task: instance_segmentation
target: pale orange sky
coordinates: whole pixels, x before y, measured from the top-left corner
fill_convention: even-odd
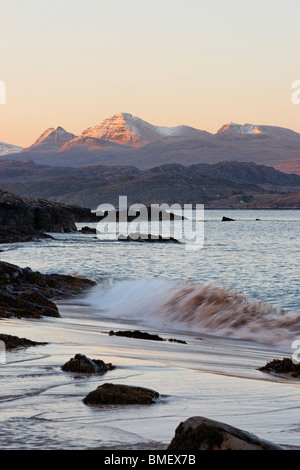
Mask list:
[[[83,3],[78,0],[53,0],[49,2],[12,0],[1,7],[0,53],[1,60],[0,79],[5,81],[7,90],[6,105],[0,105],[0,141],[22,146],[30,145],[46,128],[60,126],[76,134],[112,115],[121,112],[128,112],[156,125],[171,126],[185,124],[215,133],[226,122],[263,124],[287,127],[300,132],[300,105],[291,104],[292,82],[300,78],[299,57],[300,30],[299,26],[300,8],[298,0],[253,0],[249,2],[214,0],[207,2],[199,0],[153,0],[149,2],[141,0],[87,0]]]

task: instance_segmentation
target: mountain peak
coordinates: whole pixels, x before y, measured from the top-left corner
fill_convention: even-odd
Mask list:
[[[193,136],[202,137],[210,133],[187,126],[182,125],[173,127],[156,126],[145,121],[138,117],[126,112],[121,112],[106,119],[96,126],[86,129],[78,138],[84,138],[89,137],[97,139],[103,139],[123,145],[135,147],[140,147],[152,142],[160,140],[163,138],[174,137],[187,137],[193,135]]]
[[[53,151],[57,151],[63,144],[76,137],[75,135],[66,131],[60,125],[56,129],[52,127],[43,132],[37,140],[29,147],[23,150],[29,151],[36,150],[36,149],[41,150],[48,152]]]

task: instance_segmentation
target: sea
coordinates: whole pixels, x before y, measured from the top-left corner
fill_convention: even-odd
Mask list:
[[[26,319],[1,319],[0,332],[44,342],[48,344],[7,352],[0,366],[0,449],[11,450],[150,450],[165,450],[171,441],[179,424],[191,416],[202,416],[231,425],[289,449],[300,449],[300,380],[293,377],[262,372],[258,369],[275,358],[292,357],[297,363],[300,344],[300,269],[300,212],[296,210],[205,210],[200,218],[192,211],[189,216],[196,221],[196,244],[191,236],[179,243],[119,241],[109,226],[106,232],[84,234],[79,231],[83,226],[98,228],[94,223],[77,223],[78,232],[49,234],[54,238],[25,243],[1,245],[0,260],[45,273],[58,273],[90,278],[98,284],[80,297],[57,302],[61,318]],[[90,391],[107,382],[149,387],[160,393],[159,402],[149,406],[86,406],[82,400]],[[114,364],[116,368],[100,376],[66,373],[60,367],[78,352]],[[111,336],[110,331],[134,329],[158,334],[166,340],[158,341]],[[173,228],[175,235],[182,221],[175,220]],[[148,228],[142,223],[139,228],[141,233]],[[164,231],[164,222],[160,222],[158,229]],[[225,216],[234,220],[225,222],[221,219]]]

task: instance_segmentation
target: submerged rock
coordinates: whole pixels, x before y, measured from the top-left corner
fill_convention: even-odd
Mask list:
[[[182,344],[187,344],[187,343],[186,341],[174,338],[171,338],[167,340],[170,342],[174,342]]]
[[[159,401],[159,393],[150,389],[141,387],[107,383],[105,383],[90,393],[83,399],[83,403],[89,405],[97,405],[112,404],[129,405],[133,404],[144,405],[150,405]]]
[[[138,232],[136,232],[128,235],[129,236],[123,235],[121,234],[118,238],[119,241],[130,241],[135,242],[166,243],[180,243],[180,241],[172,237],[162,237],[161,235],[147,234],[142,234]]]
[[[32,346],[34,346],[45,345],[49,343],[43,342],[39,342],[30,340],[26,338],[20,338],[16,336],[5,334],[0,334],[0,341],[4,341],[6,349],[9,350],[19,348],[21,347],[26,348]]]
[[[278,359],[275,359],[269,362],[264,366],[260,367],[258,370],[265,372],[273,372],[281,374],[288,374],[296,378],[300,377],[300,364],[294,364],[291,358],[283,358],[282,360]]]
[[[114,336],[112,335],[118,336],[134,338],[151,340],[160,341],[164,341],[164,339],[159,336],[155,334],[150,334],[146,332],[142,332],[138,330],[130,331],[120,331],[114,332],[112,329],[109,333],[110,336]]]
[[[62,299],[80,295],[82,292],[96,284],[95,282],[88,279],[59,274],[44,274],[32,271],[29,267],[24,268],[8,263],[0,261],[0,318],[16,317],[39,318],[43,316],[59,317],[60,315],[54,300]]]
[[[102,360],[95,359],[91,359],[81,354],[77,354],[60,368],[64,371],[70,372],[85,373],[104,373],[109,370],[113,370],[115,367],[110,363],[106,363]]]
[[[78,231],[85,234],[95,234],[97,233],[97,229],[96,228],[92,228],[87,226],[82,227],[79,231],[78,229]]]
[[[187,451],[210,450],[283,450],[280,446],[264,440],[254,435],[229,425],[202,417],[192,417],[179,424],[177,428],[173,439],[167,449],[173,451]]]
[[[159,341],[167,341],[163,338],[156,334],[152,334],[138,330],[130,331],[131,330],[119,331],[116,332],[112,330],[109,333],[110,336],[114,336],[125,337],[140,339]],[[169,342],[175,342],[183,344],[187,344],[186,341],[174,338],[172,338],[168,339]]]
[[[222,218],[222,221],[234,221],[236,220],[225,216]]]

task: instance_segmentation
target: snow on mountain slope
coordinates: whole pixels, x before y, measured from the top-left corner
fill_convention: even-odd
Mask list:
[[[296,140],[300,142],[300,134],[296,132],[286,128],[276,126],[264,125],[255,125],[247,123],[243,125],[230,122],[232,123],[225,124],[219,129],[216,135],[230,136],[249,135],[260,135],[269,137],[275,139],[284,139],[292,141]]]
[[[262,132],[259,128],[251,124],[246,124],[242,125],[231,122],[231,123],[223,125],[219,130],[217,133],[218,134],[222,133],[226,133],[226,135],[241,135],[245,134],[250,135],[257,134],[261,134]]]
[[[80,136],[72,142],[72,145],[76,145],[76,143],[82,142],[82,139],[88,137],[96,139],[103,139],[123,145],[135,147],[140,147],[148,143],[159,140],[165,137],[174,137],[203,136],[209,135],[209,133],[187,126],[166,127],[153,125],[143,120],[128,113],[120,113],[106,119],[99,124],[84,130]]]
[[[1,142],[0,143],[0,156],[8,155],[14,153],[18,153],[22,151],[23,149],[22,147],[16,146],[9,144]]]

